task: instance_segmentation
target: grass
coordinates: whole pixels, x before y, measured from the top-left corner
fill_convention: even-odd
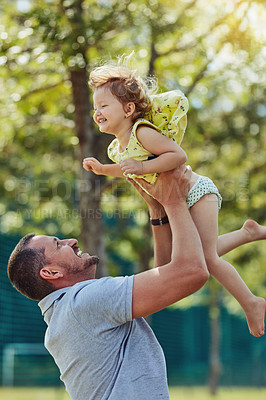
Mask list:
[[[0,387],[0,399],[3,400],[70,400],[70,398],[64,389],[48,388],[38,388],[40,387],[28,388],[25,387],[21,388],[6,388]]]
[[[266,388],[261,389],[249,388],[219,388],[218,392],[216,396],[211,396],[206,387],[170,387],[170,399],[173,400],[242,400],[266,400]],[[0,399],[3,400],[70,400],[70,398],[64,389],[46,388],[0,388]],[[122,400],[126,400],[126,398]]]
[[[266,400],[266,388],[262,389],[248,388],[219,388],[217,392],[216,396],[211,396],[207,387],[192,387],[190,388],[186,387],[170,387],[170,399],[173,400],[235,400]]]

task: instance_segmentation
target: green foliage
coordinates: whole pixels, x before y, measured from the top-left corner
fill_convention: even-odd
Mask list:
[[[100,60],[135,51],[138,69],[144,74],[155,74],[161,90],[170,90],[179,87],[188,95],[190,103],[187,131],[182,145],[188,154],[189,162],[196,172],[210,176],[220,189],[224,199],[220,219],[220,233],[239,228],[247,216],[265,224],[265,114],[263,83],[263,16],[265,12],[261,1],[220,2],[159,0],[117,1],[76,0],[38,1],[28,0],[28,10],[18,10],[16,2],[5,1],[0,14],[0,81],[1,85],[0,178],[0,230],[5,233],[24,233],[37,230],[51,234],[78,235],[80,226],[78,187],[84,183],[77,178],[81,167],[77,161],[78,141],[76,133],[69,72],[73,69],[89,68]],[[132,213],[138,216],[144,205],[122,182],[122,190],[107,200],[103,196],[102,207],[106,212],[118,209],[126,218],[118,218],[118,229],[115,236],[107,227],[107,247],[115,249],[137,265],[146,238],[142,223],[147,220],[145,213],[140,217],[132,217]],[[256,293],[265,294],[265,251],[259,242],[235,251],[228,259],[238,268]],[[105,141],[96,135],[100,156],[105,162]],[[126,221],[128,217],[135,219],[132,227]]]

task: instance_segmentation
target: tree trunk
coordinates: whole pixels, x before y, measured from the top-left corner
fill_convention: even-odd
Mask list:
[[[77,54],[82,55],[84,66],[78,65],[69,69],[70,77],[72,84],[72,89],[73,101],[75,108],[75,126],[76,134],[79,140],[78,153],[78,159],[80,166],[80,170],[78,183],[79,203],[79,207],[81,226],[81,232],[80,237],[82,245],[82,250],[99,256],[101,260],[97,270],[97,277],[105,275],[104,267],[105,255],[105,249],[103,233],[103,229],[100,206],[100,187],[103,178],[88,172],[83,169],[82,164],[83,159],[88,156],[95,156],[96,150],[99,146],[96,142],[93,121],[90,113],[92,106],[90,101],[87,72],[88,64],[87,55],[88,45],[86,33],[87,25],[83,17],[83,4],[84,0],[75,0],[69,3],[60,0],[59,6],[69,22],[72,32],[72,42],[65,55],[75,58]],[[84,43],[79,43],[78,38],[81,37],[84,39]],[[78,44],[78,49],[74,50],[73,44]]]
[[[218,291],[216,287],[216,282],[210,282],[210,306],[209,310],[210,314],[210,334],[211,338],[210,347],[210,361],[209,384],[210,392],[212,395],[216,395],[218,387],[221,372],[220,351],[220,311],[218,297]]]
[[[76,133],[79,139],[78,158],[80,166],[79,186],[78,184],[80,207],[81,229],[81,239],[83,251],[98,255],[101,260],[97,270],[97,277],[106,275],[104,264],[105,258],[105,248],[103,232],[103,228],[100,205],[101,198],[100,194],[100,190],[102,182],[102,178],[92,173],[89,173],[82,168],[82,162],[85,157],[95,155],[96,153],[96,144],[94,138],[94,131],[93,122],[90,113],[92,107],[89,96],[88,80],[86,68],[69,71],[72,84],[73,100],[75,108],[75,119]]]
[[[155,62],[158,57],[158,53],[156,51],[155,47],[155,43],[153,39],[152,40],[150,52],[149,68],[148,75],[149,76],[154,76]]]

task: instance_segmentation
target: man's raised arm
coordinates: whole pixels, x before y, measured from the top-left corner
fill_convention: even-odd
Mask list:
[[[207,280],[209,275],[206,266],[200,239],[187,207],[186,202],[188,183],[191,171],[184,165],[179,168],[170,172],[161,173],[157,181],[153,186],[141,180],[141,185],[152,194],[155,199],[162,204],[168,217],[172,234],[172,253],[171,258],[167,257],[167,253],[164,246],[168,246],[167,241],[169,238],[169,229],[165,228],[163,232],[159,230],[160,226],[153,230],[155,250],[155,259],[159,261],[163,259],[167,260],[166,264],[154,269],[135,275],[134,279],[133,294],[133,307],[132,305],[133,318],[144,317],[160,310],[189,295],[200,289]],[[162,259],[160,256],[160,247],[163,255]]]

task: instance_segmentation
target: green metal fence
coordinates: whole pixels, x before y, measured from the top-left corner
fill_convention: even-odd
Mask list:
[[[8,280],[6,270],[8,258],[19,238],[17,237],[0,235],[0,383],[9,386],[39,386],[55,386],[60,384],[58,370],[51,356],[47,353],[42,344],[46,326],[43,320],[37,303],[26,298],[13,289]],[[194,307],[187,310],[174,309],[170,308],[153,315],[149,320],[164,350],[166,358],[170,385],[204,385],[208,382],[210,333],[208,311],[205,307]],[[221,385],[229,385],[266,386],[266,336],[258,339],[251,336],[248,332],[245,321],[230,314],[222,308],[221,313],[221,333],[220,354],[222,365]]]

